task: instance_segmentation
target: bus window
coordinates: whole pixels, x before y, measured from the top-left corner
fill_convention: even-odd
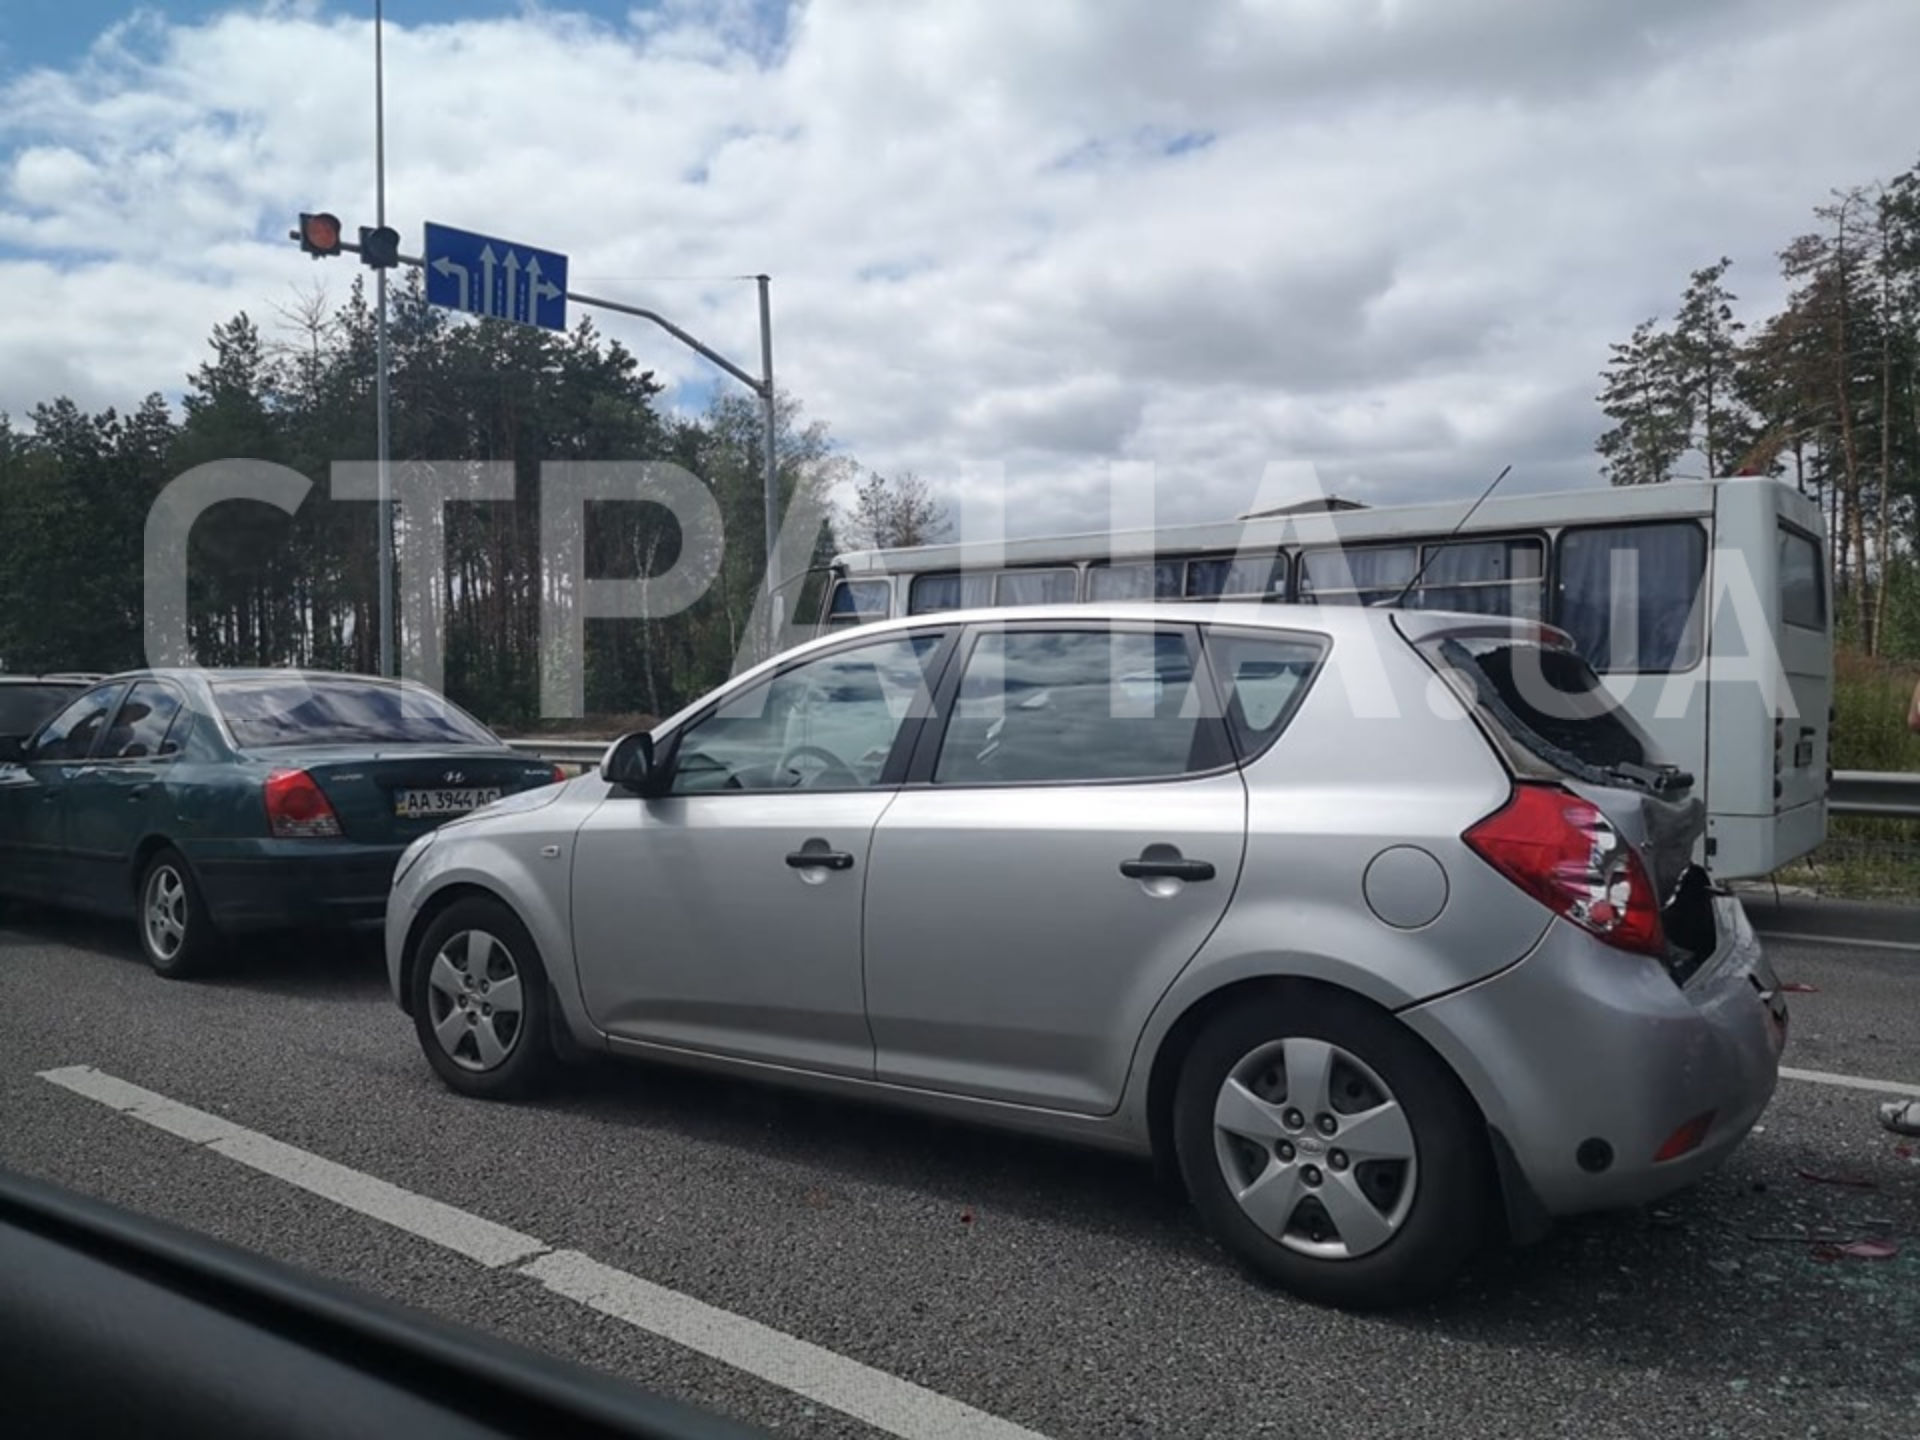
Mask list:
[[[1179,598],[1181,594],[1181,561],[1163,561],[1155,563],[1098,564],[1090,567],[1088,574],[1089,600],[1096,602]]]
[[[1458,611],[1538,620],[1544,612],[1544,546],[1537,538],[1453,543],[1426,547],[1425,567],[1418,587],[1409,597],[1408,604],[1421,609]]]
[[[1410,546],[1334,547],[1302,553],[1301,598],[1310,603],[1363,604],[1393,600],[1414,576],[1418,564],[1416,547]]]
[[[887,618],[890,608],[891,585],[887,580],[843,581],[837,582],[832,593],[827,621],[828,625],[836,628],[853,626]]]
[[[921,575],[913,580],[909,598],[909,613],[918,614],[986,607],[991,603],[993,575],[987,572]]]
[[[1703,529],[1691,521],[1608,527],[1568,528],[1559,540],[1559,576],[1556,623],[1573,637],[1581,653],[1599,673],[1658,673],[1689,669],[1701,659],[1702,637],[1696,607],[1705,575],[1706,541]]]
[[[1077,572],[1071,569],[1006,571],[998,574],[994,602],[997,606],[1010,606],[1071,603],[1077,601]]]
[[[1815,540],[1783,526],[1777,531],[1778,559],[1782,623],[1817,630],[1824,630],[1827,618],[1820,556]]]
[[[1188,598],[1205,599],[1247,598],[1276,600],[1284,598],[1286,582],[1286,563],[1283,554],[1253,557],[1196,559],[1187,566],[1185,593]]]

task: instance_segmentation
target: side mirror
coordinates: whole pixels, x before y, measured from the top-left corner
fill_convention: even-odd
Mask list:
[[[640,795],[655,794],[663,774],[655,765],[652,735],[646,732],[633,732],[621,737],[610,749],[601,765],[601,777],[610,784]]]
[[[16,736],[0,736],[0,764],[17,764],[24,758],[26,751],[26,737]]]

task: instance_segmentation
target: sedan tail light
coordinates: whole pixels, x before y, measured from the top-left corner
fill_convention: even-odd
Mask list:
[[[1659,956],[1667,948],[1658,900],[1643,862],[1596,806],[1556,785],[1520,784],[1503,808],[1477,823],[1462,837],[1477,853],[1503,875],[1557,913],[1619,949]]]
[[[342,833],[338,819],[325,795],[310,775],[300,770],[280,770],[269,775],[265,784],[265,804],[271,831],[276,838],[316,838],[337,837]]]

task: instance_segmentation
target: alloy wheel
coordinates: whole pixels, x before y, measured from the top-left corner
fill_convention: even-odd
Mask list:
[[[142,919],[147,943],[152,954],[162,962],[170,962],[178,956],[186,944],[189,919],[189,905],[185,879],[172,865],[162,865],[154,870],[148,880]]]

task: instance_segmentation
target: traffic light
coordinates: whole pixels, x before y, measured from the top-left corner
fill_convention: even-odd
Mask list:
[[[337,217],[329,213],[302,213],[299,218],[299,228],[290,233],[290,238],[297,240],[303,251],[316,259],[341,254],[341,223]]]
[[[360,256],[363,263],[377,269],[394,268],[399,262],[399,233],[391,227],[363,227],[359,231]]]

